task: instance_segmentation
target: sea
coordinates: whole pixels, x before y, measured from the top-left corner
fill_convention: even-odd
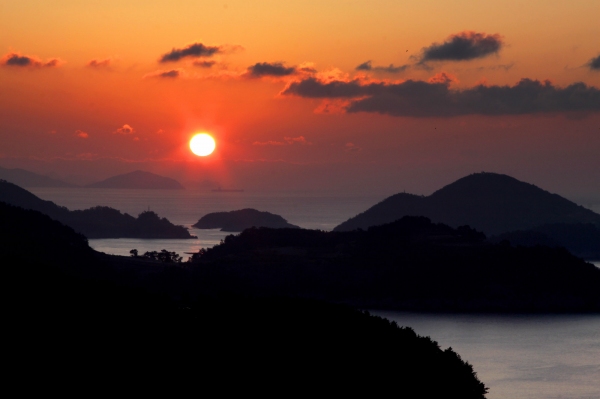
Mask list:
[[[489,389],[487,399],[600,399],[600,315],[554,315],[550,316],[528,315],[479,315],[427,314],[381,311],[372,311],[372,313],[412,328],[420,335],[429,336],[444,349],[451,347],[465,360],[472,364],[480,379]],[[216,192],[197,190],[135,190],[67,188],[28,188],[37,196],[73,210],[84,209],[99,205],[112,207],[135,216],[146,210],[151,210],[175,223],[189,228],[198,238],[185,240],[111,239],[90,239],[89,244],[96,250],[111,254],[128,256],[131,248],[141,252],[166,249],[186,257],[202,248],[209,248],[217,244],[229,234],[218,230],[195,230],[190,226],[207,213],[252,208],[281,215],[290,223],[306,228],[329,231],[342,222],[385,199],[387,195],[351,195],[298,192]],[[600,214],[600,204],[594,204],[592,209]],[[600,261],[592,263],[600,267]]]

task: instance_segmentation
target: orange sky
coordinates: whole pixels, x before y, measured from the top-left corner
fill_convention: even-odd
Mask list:
[[[404,190],[425,194],[464,175],[482,170],[506,173],[564,195],[600,197],[600,70],[591,66],[600,53],[600,3],[596,1],[336,1],[224,1],[21,1],[0,1],[0,167],[18,167],[82,182],[142,168],[184,180],[214,179],[249,189],[299,189],[392,192]],[[210,131],[218,141],[217,152],[205,160],[190,154],[186,143],[195,131]],[[409,80],[450,92],[454,98],[436,109],[437,94],[408,93],[404,98],[395,97]],[[535,106],[511,106],[523,97],[514,86],[523,78],[552,82],[537,88]],[[577,99],[566,88],[579,81],[585,85]],[[478,84],[485,89],[485,101],[471,98]],[[493,88],[508,85],[510,101]],[[215,52],[200,54],[199,44]],[[174,61],[159,62],[168,54]],[[370,60],[369,68],[355,69]],[[330,91],[332,81],[340,91]],[[314,84],[306,91],[301,84]]]

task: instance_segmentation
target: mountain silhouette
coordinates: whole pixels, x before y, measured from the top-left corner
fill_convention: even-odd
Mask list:
[[[22,169],[16,168],[14,169],[0,168],[0,179],[8,181],[23,187],[59,187],[63,188],[72,187],[77,187],[77,186],[60,180],[41,175]]]
[[[198,388],[199,377],[206,392],[225,391],[232,396],[280,396],[289,386],[306,397],[316,392],[331,392],[345,397],[358,392],[364,397],[384,397],[390,389],[380,381],[395,381],[410,398],[485,399],[487,388],[470,364],[451,348],[443,349],[432,338],[419,336],[412,329],[346,306],[282,297],[267,298],[257,295],[253,297],[186,295],[184,282],[193,278],[192,272],[181,266],[145,268],[143,260],[99,254],[90,248],[85,237],[43,214],[0,203],[0,252],[2,256],[2,291],[7,299],[2,315],[4,340],[20,350],[7,352],[2,359],[21,369],[29,359],[36,359],[36,366],[43,369],[41,379],[47,387],[55,380],[61,383],[66,373],[79,381],[88,381],[110,387],[112,379],[105,377],[107,364],[111,364],[111,372],[126,376],[113,382],[119,390],[129,381],[139,393],[147,388],[136,376],[141,375],[190,392]],[[56,358],[64,362],[57,367]],[[155,392],[154,384],[147,387]]]
[[[174,225],[165,218],[160,218],[156,213],[149,211],[142,212],[137,218],[109,207],[99,206],[83,210],[71,211],[65,207],[59,206],[51,201],[43,200],[26,190],[14,184],[0,180],[0,202],[40,212],[49,216],[53,219],[63,223],[89,238],[194,238],[185,227]]]
[[[193,227],[201,229],[212,229],[219,228],[223,231],[232,232],[240,232],[248,228],[255,227],[284,228],[299,228],[298,226],[290,224],[281,216],[267,212],[259,211],[255,209],[249,208],[245,209],[227,212],[220,212],[210,213],[202,217]]]
[[[144,171],[138,170],[136,171],[111,177],[102,181],[85,186],[91,188],[105,188],[128,189],[185,189],[179,182],[174,179],[158,175]]]
[[[436,222],[444,223],[454,227],[468,225],[490,235],[519,230],[526,230],[542,225],[561,223],[590,223],[600,226],[600,215],[593,212],[562,197],[506,175],[485,172],[466,176],[426,197],[403,193],[395,194],[356,216],[335,227],[334,231],[346,231],[388,223],[406,216],[425,216]]]

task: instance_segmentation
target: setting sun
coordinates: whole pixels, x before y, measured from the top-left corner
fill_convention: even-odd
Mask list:
[[[200,133],[195,135],[194,135],[190,141],[190,148],[193,153],[198,156],[207,156],[211,154],[214,150],[216,146],[215,141],[212,136],[206,133]]]

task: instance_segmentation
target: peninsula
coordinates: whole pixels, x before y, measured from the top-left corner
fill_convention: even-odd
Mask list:
[[[83,210],[77,210],[71,211],[65,207],[59,206],[52,202],[43,200],[26,190],[14,184],[4,181],[0,181],[0,201],[16,206],[41,212],[71,227],[88,238],[195,238],[184,226],[176,226],[165,218],[160,218],[156,213],[149,211],[142,212],[137,218],[109,207],[99,206]]]

